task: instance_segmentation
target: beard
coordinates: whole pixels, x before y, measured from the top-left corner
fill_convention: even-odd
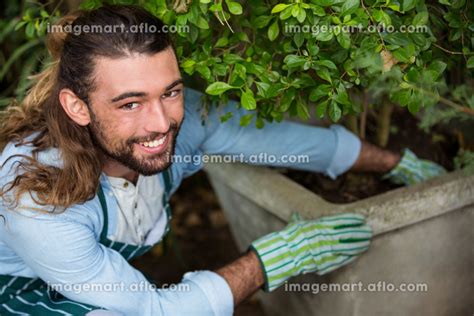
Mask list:
[[[90,133],[93,144],[98,148],[105,158],[115,160],[128,168],[143,175],[148,176],[156,174],[168,168],[172,163],[172,158],[174,154],[176,142],[180,127],[177,122],[171,122],[169,130],[164,136],[162,133],[153,133],[145,137],[132,137],[118,143],[106,135],[106,128],[91,114],[91,122],[89,125]],[[142,142],[146,142],[155,139],[161,135],[169,138],[167,147],[161,153],[138,157],[134,153],[134,145]],[[111,144],[113,144],[111,149]]]

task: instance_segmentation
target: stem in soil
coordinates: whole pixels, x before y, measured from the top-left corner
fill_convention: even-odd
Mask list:
[[[388,143],[390,130],[391,120],[391,116],[393,109],[393,104],[386,99],[381,106],[378,114],[377,121],[377,145],[381,147],[386,147]]]
[[[346,124],[350,131],[357,135],[359,134],[357,118],[356,115],[351,114],[346,116]]]

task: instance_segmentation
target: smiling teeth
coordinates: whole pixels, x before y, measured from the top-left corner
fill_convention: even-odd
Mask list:
[[[142,145],[146,147],[157,147],[163,144],[166,138],[166,136],[165,136],[161,138],[161,139],[148,142],[144,142],[140,143]]]

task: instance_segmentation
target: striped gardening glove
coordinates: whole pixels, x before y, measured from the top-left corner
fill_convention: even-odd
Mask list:
[[[431,161],[419,159],[413,152],[406,148],[403,155],[399,163],[388,173],[383,176],[383,179],[388,179],[395,184],[412,185],[440,175],[446,173],[445,169],[439,165]]]
[[[344,213],[339,215],[322,217],[317,220],[302,220],[298,214],[294,214],[291,221],[283,230],[271,233],[258,239],[252,243],[251,248],[257,253],[264,271],[265,281],[264,291],[270,292],[282,285],[290,277],[310,272],[316,272],[319,276],[330,272],[352,261],[363,252],[368,249],[372,233],[371,228],[365,224],[364,216],[358,214]]]

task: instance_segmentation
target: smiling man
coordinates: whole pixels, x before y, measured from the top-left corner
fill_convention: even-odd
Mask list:
[[[3,115],[0,131],[0,197],[0,315],[231,315],[235,306],[260,288],[269,291],[276,289],[290,277],[309,272],[325,274],[353,261],[368,248],[372,234],[363,217],[356,214],[345,214],[308,221],[295,218],[286,228],[257,239],[239,259],[215,271],[186,272],[177,290],[154,288],[142,273],[132,267],[127,261],[145,253],[161,241],[168,231],[171,213],[168,201],[182,179],[200,169],[201,164],[173,163],[173,157],[199,157],[204,154],[241,154],[244,158],[261,152],[278,156],[292,154],[309,156],[308,163],[275,165],[322,172],[334,178],[349,169],[389,172],[392,179],[407,183],[419,181],[442,172],[442,168],[406,153],[403,157],[365,143],[340,126],[324,129],[286,122],[268,125],[264,130],[239,126],[240,117],[246,113],[232,101],[225,108],[235,114],[227,124],[220,124],[217,111],[213,110],[203,125],[199,113],[200,93],[184,89],[178,64],[170,39],[166,33],[83,33],[77,34],[52,33],[48,35],[48,48],[53,59],[52,65],[40,74],[35,85],[20,105],[12,105]],[[72,23],[75,29],[85,26],[123,25],[125,30],[142,22],[163,30],[163,23],[145,10],[132,6],[107,6],[91,11],[82,11],[64,18],[59,25]]]
[[[169,167],[174,150],[177,135],[184,116],[183,82],[173,49],[170,45],[162,51],[152,55],[140,54],[131,52],[126,58],[111,59],[107,58],[96,58],[95,63],[95,83],[98,88],[90,97],[90,103],[102,105],[89,110],[75,94],[71,89],[65,89],[60,92],[59,98],[68,116],[81,126],[86,126],[90,124],[91,135],[94,143],[109,160],[104,169],[105,173],[112,176],[126,178],[135,183],[139,174],[147,176],[155,174]],[[76,111],[82,105],[82,109]]]

